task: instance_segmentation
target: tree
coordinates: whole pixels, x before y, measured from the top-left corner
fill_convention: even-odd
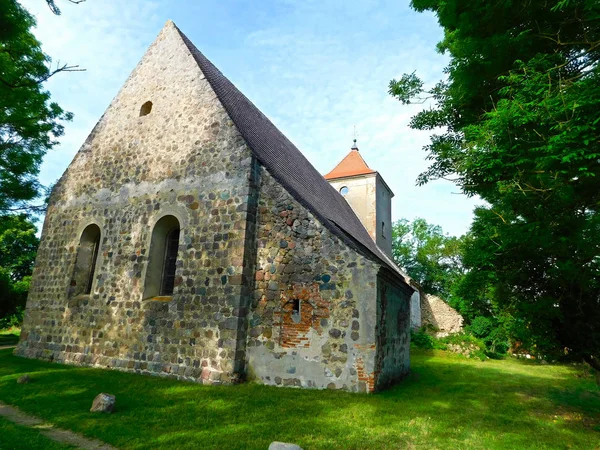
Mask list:
[[[442,296],[446,299],[451,296],[453,284],[463,275],[462,258],[462,247],[464,238],[458,238],[444,234],[440,226],[429,224],[423,218],[417,218],[410,222],[406,219],[399,220],[394,223],[392,229],[392,254],[394,261],[419,283],[425,292]]]
[[[564,352],[581,358],[600,371],[600,188],[600,4],[595,0],[565,0],[550,2],[518,1],[489,2],[482,0],[413,0],[412,6],[419,11],[435,12],[444,31],[444,40],[438,44],[439,51],[449,54],[448,78],[428,90],[414,72],[390,83],[390,93],[404,103],[431,101],[434,106],[417,114],[410,123],[413,128],[424,130],[443,129],[442,133],[433,135],[426,149],[432,165],[417,179],[420,184],[439,178],[451,179],[468,195],[479,195],[489,206],[478,208],[471,228],[472,242],[465,250],[465,264],[469,270],[465,280],[472,297],[478,296],[505,309],[516,321],[513,331],[519,330],[541,353]]]
[[[17,215],[0,216],[0,318],[16,312],[18,308],[23,308],[25,304],[39,240],[36,235],[36,227],[25,214]]]
[[[65,132],[61,121],[70,121],[73,114],[65,112],[57,103],[50,101],[50,93],[43,89],[43,83],[58,72],[77,70],[75,66],[61,65],[52,70],[50,58],[42,52],[40,44],[29,30],[36,24],[34,19],[16,0],[0,0],[0,84],[0,213],[27,207],[27,203],[39,195],[41,187],[37,179],[42,158],[48,150],[58,143],[57,139]]]

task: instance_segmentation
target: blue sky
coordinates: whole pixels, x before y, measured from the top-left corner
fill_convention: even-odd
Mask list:
[[[415,186],[415,178],[427,167],[426,154],[421,148],[428,142],[428,133],[409,129],[408,120],[423,106],[403,106],[387,94],[388,80],[414,70],[430,85],[440,79],[447,59],[434,51],[442,35],[434,16],[411,11],[409,1],[273,0],[249,1],[227,0],[204,0],[200,1],[90,0],[76,6],[64,0],[56,0],[64,14],[54,17],[43,0],[21,0],[38,19],[36,32],[45,52],[55,60],[80,65],[86,72],[62,74],[53,77],[47,85],[55,100],[65,109],[76,114],[73,122],[67,124],[62,143],[47,155],[41,170],[41,181],[47,185],[58,179],[110,102],[167,20],[172,19],[200,50],[289,137],[321,173],[326,173],[346,155],[351,145],[355,125],[360,151],[370,167],[379,171],[394,192],[393,219],[423,217],[452,234],[462,234],[468,229],[476,200],[467,198],[450,182],[438,181],[422,187]]]

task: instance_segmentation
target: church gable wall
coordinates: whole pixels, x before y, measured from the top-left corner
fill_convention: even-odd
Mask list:
[[[161,374],[208,382],[232,382],[243,369],[244,357],[238,353],[238,345],[245,340],[238,325],[245,315],[242,284],[244,261],[249,254],[247,235],[253,234],[255,195],[252,178],[254,161],[251,153],[174,28],[166,26],[112,103],[56,187],[47,213],[30,293],[22,337],[16,354],[66,362]],[[174,216],[181,227],[173,299],[148,300],[144,298],[144,287],[153,226],[166,215]],[[76,255],[83,230],[92,223],[99,227],[101,238],[90,295],[70,295]],[[153,102],[150,112],[141,107],[148,101]]]
[[[375,390],[375,380],[377,273],[379,266],[349,247],[330,232],[308,210],[295,200],[267,171],[263,169],[258,206],[257,241],[257,254],[254,278],[254,297],[250,306],[247,352],[249,377],[259,380],[265,384],[304,387],[339,389],[364,392]]]

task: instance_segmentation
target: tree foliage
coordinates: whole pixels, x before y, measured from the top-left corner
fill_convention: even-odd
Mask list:
[[[427,223],[426,219],[416,218],[411,222],[406,219],[399,220],[394,223],[392,229],[392,255],[396,263],[406,271],[408,275],[417,281],[425,292],[442,296],[447,300],[451,293],[453,284],[463,275],[462,260],[462,247],[464,238],[458,238],[444,234],[440,226]]]
[[[600,3],[595,0],[530,1],[438,0],[413,0],[412,5],[418,11],[434,11],[444,31],[444,39],[437,45],[440,51],[450,56],[446,79],[428,90],[414,73],[390,82],[390,93],[404,103],[429,100],[434,105],[412,117],[411,126],[422,131],[442,128],[443,132],[433,135],[427,148],[430,166],[418,179],[419,184],[441,178],[453,180],[468,195],[479,195],[489,206],[477,208],[464,258],[468,272],[462,283],[464,298],[475,304],[497,305],[515,319],[513,330],[542,352],[566,352],[585,359],[600,370],[600,191]]]
[[[39,240],[36,235],[36,227],[25,214],[0,216],[0,319],[15,312],[20,308],[24,308],[25,304]]]
[[[72,114],[65,112],[58,104],[50,100],[50,93],[43,88],[43,83],[57,72],[74,70],[74,66],[61,65],[52,70],[50,58],[42,52],[40,44],[30,30],[35,24],[35,20],[16,0],[0,0],[0,91],[0,212],[24,208],[26,203],[39,195],[41,187],[37,179],[41,162],[47,151],[57,144],[57,140],[64,132],[62,121],[72,120]]]

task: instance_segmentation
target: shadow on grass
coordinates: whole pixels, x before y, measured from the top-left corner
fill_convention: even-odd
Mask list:
[[[483,448],[557,448],[557,441],[564,447],[594,448],[599,436],[596,419],[600,414],[600,398],[591,380],[577,378],[572,368],[561,366],[529,366],[512,361],[474,362],[433,352],[416,354],[413,358],[413,372],[404,382],[390,390],[374,395],[351,394],[340,392],[275,388],[250,384],[223,387],[205,386],[154,377],[52,364],[18,358],[5,351],[0,351],[0,400],[16,405],[28,412],[50,420],[57,425],[104,440],[123,449],[162,448],[250,448],[265,449],[274,440],[294,442],[306,448]],[[110,392],[118,397],[115,415],[94,415],[88,412],[92,399],[100,392]],[[15,379],[25,371],[31,375],[32,383],[15,388]]]
[[[18,342],[19,338],[19,336],[15,334],[0,334],[0,346],[16,346]]]

